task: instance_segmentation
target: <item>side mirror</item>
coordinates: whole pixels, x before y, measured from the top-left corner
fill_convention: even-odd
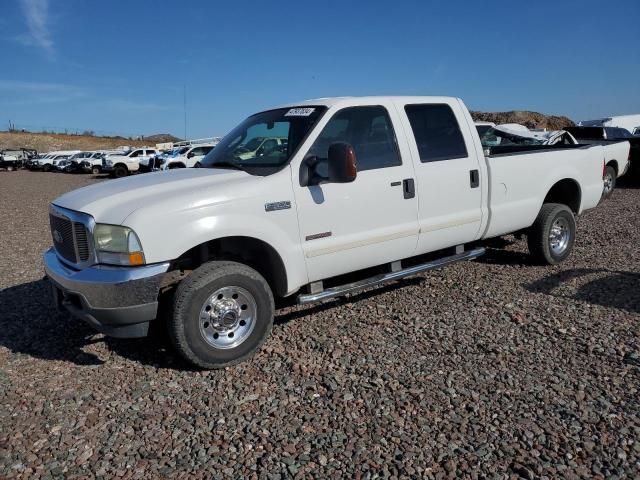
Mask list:
[[[187,158],[191,158],[195,156],[196,155],[192,152],[190,152],[187,154]]]
[[[330,145],[328,152],[328,181],[331,183],[349,183],[355,181],[357,174],[357,163],[354,149],[349,143],[338,142]]]

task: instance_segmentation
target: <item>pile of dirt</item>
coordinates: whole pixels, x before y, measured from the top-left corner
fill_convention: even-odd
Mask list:
[[[76,135],[45,133],[19,132],[5,132],[0,132],[0,150],[6,149],[23,148],[35,149],[39,152],[45,152],[61,150],[89,150],[112,149],[122,146],[140,147],[148,145],[155,146],[156,141],[150,141],[148,138],[144,140],[132,140],[122,137],[102,137],[87,135]]]
[[[183,140],[179,138],[167,133],[157,134],[143,137],[144,141],[152,143],[172,143],[181,141]]]
[[[492,122],[496,124],[514,123],[521,124],[529,128],[546,128],[550,130],[560,130],[570,126],[575,126],[574,122],[566,116],[560,116],[546,115],[541,113],[528,111],[511,111],[507,112],[471,112],[472,118],[476,121]]]

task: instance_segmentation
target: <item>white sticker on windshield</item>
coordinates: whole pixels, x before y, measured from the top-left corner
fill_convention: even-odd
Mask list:
[[[314,112],[315,108],[292,108],[284,115],[287,116],[308,116],[310,115]]]

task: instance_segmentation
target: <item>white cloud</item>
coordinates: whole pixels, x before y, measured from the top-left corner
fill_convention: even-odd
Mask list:
[[[49,0],[20,0],[20,1],[27,25],[28,33],[18,38],[23,44],[40,48],[52,59],[55,54],[54,43],[52,39],[49,27]]]

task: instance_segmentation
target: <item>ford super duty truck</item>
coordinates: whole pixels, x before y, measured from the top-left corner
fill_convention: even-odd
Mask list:
[[[216,368],[236,363],[252,355],[268,337],[274,319],[274,298],[295,296],[300,304],[321,301],[484,254],[477,241],[516,232],[526,234],[531,255],[549,265],[566,260],[576,239],[576,215],[599,204],[603,187],[603,146],[553,145],[496,146],[484,151],[472,119],[461,99],[447,97],[369,97],[313,100],[256,113],[237,126],[202,160],[200,169],[181,169],[104,182],[64,194],[49,205],[53,247],[44,254],[45,271],[52,284],[55,302],[105,334],[117,337],[145,337],[162,304],[165,309],[171,341],[182,357],[201,368]],[[281,138],[285,147],[248,156],[244,147],[254,138]]]

